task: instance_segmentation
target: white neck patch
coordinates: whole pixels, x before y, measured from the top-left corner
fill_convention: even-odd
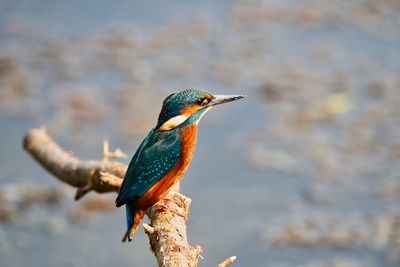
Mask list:
[[[198,124],[200,120],[205,114],[206,113],[213,107],[210,107],[212,106],[206,108],[206,109],[201,115],[195,122],[196,126]]]
[[[159,128],[158,130],[161,131],[167,131],[175,127],[184,122],[187,118],[187,117],[183,115],[179,115],[174,117],[173,117],[167,121],[162,124]]]

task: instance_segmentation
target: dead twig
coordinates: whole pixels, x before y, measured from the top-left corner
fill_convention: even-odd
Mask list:
[[[234,261],[236,260],[236,256],[231,256],[231,257],[227,259],[218,265],[218,267],[225,267],[229,265]]]

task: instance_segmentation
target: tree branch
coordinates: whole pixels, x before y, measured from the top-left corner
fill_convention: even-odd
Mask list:
[[[99,160],[80,160],[71,153],[64,150],[60,147],[49,137],[44,128],[38,128],[30,130],[25,136],[23,143],[24,147],[37,161],[44,168],[60,180],[74,187],[79,188],[75,199],[77,200],[90,191],[93,190],[100,193],[109,192],[115,192],[119,190],[120,184],[107,183],[102,180],[102,172],[110,174],[120,178],[124,176],[127,166],[124,164],[113,161]]]
[[[31,130],[25,135],[23,143],[24,147],[36,160],[43,167],[61,181],[78,188],[75,199],[78,200],[92,190],[101,193],[118,191],[127,167],[127,165],[106,159],[100,160],[80,160],[71,153],[64,150],[60,147],[49,137],[44,128],[37,128]],[[150,243],[150,247],[157,260],[159,266],[197,266],[198,258],[202,251],[199,246],[191,247],[188,243],[185,223],[189,212],[190,199],[184,196],[179,193],[179,183],[170,190],[169,197],[175,201],[164,200],[163,205],[173,209],[181,208],[181,212],[186,216],[184,218],[174,213],[161,210],[154,206],[149,209],[147,213],[152,225],[143,226],[145,231],[149,238]],[[181,207],[174,202],[182,203]]]

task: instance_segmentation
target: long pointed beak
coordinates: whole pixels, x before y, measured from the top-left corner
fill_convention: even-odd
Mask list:
[[[213,95],[214,99],[206,106],[213,106],[229,102],[233,101],[246,97],[245,95]]]

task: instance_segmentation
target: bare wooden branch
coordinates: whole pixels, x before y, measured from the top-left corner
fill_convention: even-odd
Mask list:
[[[177,187],[171,189],[168,197],[172,198],[178,202],[183,204],[182,210],[181,210],[184,217],[167,211],[160,211],[157,206],[151,207],[147,212],[154,230],[153,233],[147,233],[149,237],[151,249],[156,256],[159,266],[197,266],[198,259],[202,251],[200,246],[193,247],[189,246],[187,239],[186,226],[185,222],[189,212],[190,199],[189,199],[175,191],[179,191],[179,183]],[[171,208],[177,209],[177,204],[169,203]],[[172,227],[175,225],[180,225],[180,228]],[[165,263],[166,260],[168,264]]]
[[[64,150],[60,147],[49,137],[44,128],[37,128],[31,130],[25,135],[23,144],[25,149],[37,160],[39,164],[60,180],[80,190],[77,194],[78,199],[88,192],[93,190],[99,193],[110,192],[114,192],[119,190],[119,185],[111,183],[107,183],[101,180],[102,176],[100,172],[105,172],[121,178],[124,176],[127,166],[124,164],[113,161],[95,160],[80,160],[71,153]]]
[[[61,181],[78,188],[75,198],[78,200],[90,191],[95,191],[99,193],[110,192],[117,192],[120,186],[127,167],[126,165],[118,162],[106,160],[80,160],[71,153],[67,152],[60,147],[49,137],[44,128],[37,128],[29,131],[24,138],[24,147],[38,162],[41,165]],[[169,193],[169,197],[173,199],[178,203],[182,203],[181,211],[185,218],[177,214],[161,210],[154,206],[149,209],[147,213],[152,225],[143,226],[146,232],[149,237],[151,248],[158,262],[159,266],[197,266],[198,257],[201,253],[201,249],[198,245],[194,248],[188,244],[185,221],[189,213],[190,198],[184,196],[179,193],[179,183],[174,186]],[[165,201],[164,205],[171,209],[176,209],[177,204],[173,201]]]

